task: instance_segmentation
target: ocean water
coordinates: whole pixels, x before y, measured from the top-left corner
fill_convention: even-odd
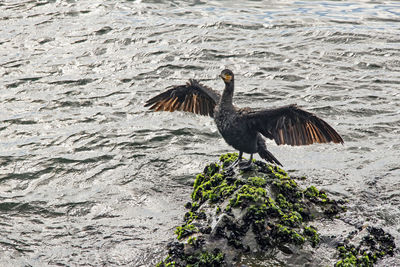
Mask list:
[[[399,247],[400,232],[400,3],[396,1],[167,1],[7,1],[0,3],[0,163],[0,261],[2,266],[152,266],[166,255],[165,245],[175,237],[173,229],[181,224],[185,211],[184,204],[189,201],[194,177],[206,164],[217,160],[220,154],[233,151],[219,135],[211,118],[182,112],[152,112],[143,107],[145,101],[171,85],[183,84],[190,78],[195,78],[217,90],[223,90],[223,83],[217,75],[226,67],[235,72],[235,104],[240,107],[270,108],[295,103],[325,119],[344,137],[344,145],[325,144],[302,147],[278,146],[270,140],[267,147],[293,176],[308,176],[303,185],[312,184],[327,191],[332,197],[348,200],[348,215],[354,224],[379,226],[394,236]],[[378,266],[400,266],[400,255],[379,261]]]

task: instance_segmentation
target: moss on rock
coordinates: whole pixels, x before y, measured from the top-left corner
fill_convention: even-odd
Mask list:
[[[177,227],[175,232],[177,235],[177,239],[180,240],[187,236],[191,235],[193,233],[198,232],[198,230],[194,225],[190,224],[185,224],[185,225]]]
[[[372,227],[368,227],[365,229],[360,229],[351,233],[343,243],[338,245],[337,249],[340,260],[334,265],[337,267],[350,267],[357,266],[366,267],[373,266],[377,261],[379,259],[387,255],[393,256],[395,245],[393,236],[386,233],[380,228]],[[355,246],[352,242],[353,238],[361,239],[361,242]]]
[[[332,219],[345,209],[335,201],[329,198],[325,192],[313,186],[303,189],[282,169],[276,166],[272,166],[256,160],[251,170],[237,174],[231,169],[226,169],[237,157],[237,153],[231,153],[220,156],[220,162],[207,165],[202,173],[197,175],[194,183],[192,195],[192,203],[186,205],[189,209],[184,218],[184,224],[176,229],[177,238],[179,242],[170,243],[168,258],[160,263],[160,266],[195,266],[221,266],[239,263],[242,255],[267,253],[277,249],[290,254],[304,247],[318,248],[321,239],[317,229],[309,224],[318,218]],[[354,266],[352,264],[368,264],[379,258],[380,253],[389,253],[389,249],[367,254],[362,250],[355,251],[344,245],[337,249],[341,259],[336,266]]]

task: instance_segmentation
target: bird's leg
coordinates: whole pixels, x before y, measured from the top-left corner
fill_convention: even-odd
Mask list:
[[[230,165],[229,164],[228,170],[230,170],[234,168],[241,160],[243,155],[243,152],[241,151],[240,150],[238,158]]]
[[[253,154],[250,154],[250,158],[249,161],[243,164],[240,164],[240,169],[242,170],[246,170],[250,168],[251,168],[253,156]]]

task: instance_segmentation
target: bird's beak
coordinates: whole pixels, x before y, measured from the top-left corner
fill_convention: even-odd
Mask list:
[[[225,82],[230,82],[232,80],[232,76],[228,74],[221,74],[220,76],[223,80]]]

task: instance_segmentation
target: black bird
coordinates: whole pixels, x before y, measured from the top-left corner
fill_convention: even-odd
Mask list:
[[[172,86],[162,93],[150,99],[145,103],[145,107],[149,107],[156,111],[187,111],[202,115],[208,115],[213,117],[219,131],[227,143],[239,151],[239,156],[236,162],[230,166],[236,165],[241,159],[244,152],[250,154],[250,159],[247,165],[251,164],[253,154],[257,153],[266,161],[283,166],[267,149],[265,142],[261,135],[274,140],[278,145],[285,144],[294,146],[307,145],[315,143],[326,143],[331,142],[343,144],[343,139],[329,124],[315,115],[299,108],[295,104],[272,109],[264,109],[258,110],[247,108],[240,109],[234,106],[232,102],[234,90],[234,75],[231,70],[226,69],[221,72],[220,76],[226,85],[221,97],[219,93],[191,78],[186,85]]]

